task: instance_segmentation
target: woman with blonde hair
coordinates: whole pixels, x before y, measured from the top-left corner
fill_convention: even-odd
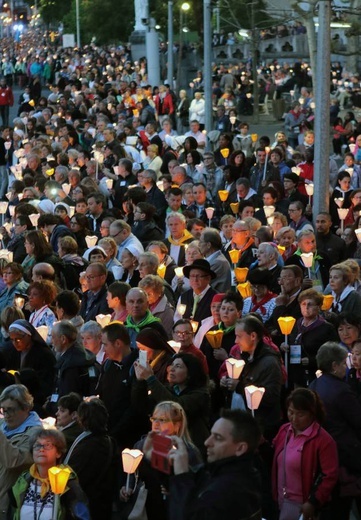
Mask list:
[[[169,437],[175,435],[181,438],[186,445],[190,462],[190,466],[195,466],[201,463],[202,459],[198,450],[193,443],[188,430],[186,414],[183,408],[180,404],[173,401],[162,401],[156,405],[150,418],[152,426],[151,432],[135,444],[135,448],[139,449],[145,454],[139,467],[139,477],[143,481],[148,492],[145,506],[148,520],[168,520],[167,507],[167,491],[169,488],[169,476],[153,468],[151,464],[151,458],[153,447],[153,440],[155,435],[161,435]],[[125,487],[122,487],[120,494],[121,501],[127,502],[131,497],[133,490],[127,492]],[[129,518],[121,515],[121,518]]]
[[[160,156],[159,157],[160,151],[158,145],[154,144],[150,144],[147,148],[147,155],[143,162],[143,168],[148,170],[149,169],[153,170],[157,174],[157,178],[159,178],[161,171],[160,171],[162,164],[162,160]]]

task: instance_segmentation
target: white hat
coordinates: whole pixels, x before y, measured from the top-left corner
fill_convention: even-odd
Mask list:
[[[137,245],[133,244],[130,244],[125,247],[125,249],[126,249],[134,256],[138,259],[139,259],[140,254],[142,254],[143,253]]]

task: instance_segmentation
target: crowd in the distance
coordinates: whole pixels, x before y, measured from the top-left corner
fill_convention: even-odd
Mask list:
[[[314,133],[300,124],[308,117],[304,107],[295,102],[275,140],[249,132],[249,125],[239,120],[228,95],[214,95],[215,129],[212,133],[204,133],[204,100],[200,91],[189,101],[184,90],[177,96],[167,84],[153,91],[147,84],[145,63],[121,62],[122,52],[91,50],[61,63],[49,96],[22,98],[18,119],[0,129],[1,202],[0,301],[0,405],[4,417],[0,425],[0,508],[14,518],[51,519],[57,502],[48,480],[48,469],[62,461],[72,469],[68,487],[60,499],[61,518],[130,519],[135,507],[145,507],[149,520],[212,520],[220,517],[277,520],[348,519],[352,505],[360,508],[361,446],[361,324],[361,299],[359,225],[361,206],[361,177],[358,145],[344,155],[344,166],[331,159],[330,211],[312,214]],[[128,478],[119,453],[134,446],[144,454],[136,477]],[[46,417],[56,418],[56,429],[40,429]],[[254,387],[264,389],[261,400],[255,405]],[[232,80],[224,69],[222,85]],[[41,74],[41,58],[34,74]]]

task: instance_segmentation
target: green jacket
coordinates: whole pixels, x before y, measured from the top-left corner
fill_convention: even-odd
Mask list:
[[[85,494],[79,484],[76,474],[72,472],[69,479],[68,484],[64,492],[60,497],[60,505],[58,515],[56,520],[66,520],[70,519],[83,520],[90,520],[90,515],[88,507],[88,501]],[[14,520],[20,520],[20,512],[29,486],[32,480],[30,472],[26,471],[21,474],[10,492],[10,501],[11,513],[8,517]]]

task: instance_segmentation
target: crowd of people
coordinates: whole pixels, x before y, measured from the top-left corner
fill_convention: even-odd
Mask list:
[[[348,520],[352,506],[361,513],[360,490],[361,467],[360,340],[361,294],[359,227],[361,200],[359,136],[355,135],[355,147],[341,148],[343,166],[330,157],[330,210],[316,215],[312,211],[314,135],[307,122],[311,93],[301,84],[303,104],[296,100],[276,136],[258,136],[241,117],[231,92],[234,75],[225,67],[220,67],[214,88],[215,130],[204,133],[204,99],[199,89],[190,100],[184,90],[176,94],[167,83],[153,88],[147,83],[146,62],[132,63],[125,49],[88,47],[84,53],[30,56],[23,73],[30,82],[20,100],[18,116],[9,125],[4,111],[0,137],[0,203],[2,248],[0,252],[0,410],[0,506],[4,518],[45,520],[56,517],[99,520],[136,518],[145,510],[149,520],[195,520],[220,518],[259,520]],[[48,470],[62,463],[69,468],[68,486],[58,499],[49,483]],[[134,447],[144,455],[137,472],[127,477],[121,453]],[[47,63],[51,94],[41,95]],[[11,88],[5,76],[0,88]],[[56,426],[47,427],[52,417]]]

